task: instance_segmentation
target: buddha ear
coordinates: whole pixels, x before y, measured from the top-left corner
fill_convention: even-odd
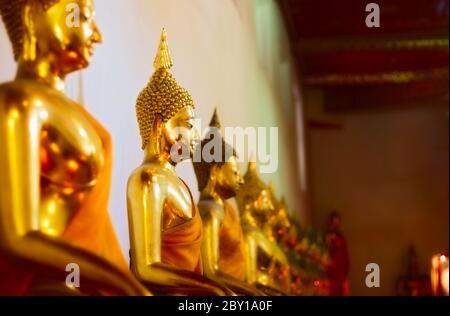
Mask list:
[[[155,135],[160,135],[162,132],[163,123],[163,119],[161,115],[160,114],[156,114],[152,125],[152,134]]]
[[[215,182],[217,178],[218,173],[220,172],[220,168],[217,164],[213,163],[213,165],[210,170],[210,175],[209,177],[212,182]]]
[[[38,5],[40,5],[35,1],[31,0],[27,0],[23,8],[22,14],[23,28],[24,32],[23,37],[23,49],[22,56],[25,61],[32,61],[36,60],[37,41],[35,33],[35,18],[36,14],[39,9]]]
[[[163,131],[163,127],[164,125],[162,116],[160,114],[156,114],[152,125],[151,137],[149,141],[154,144],[157,144],[157,151],[160,152],[160,146],[159,148],[160,141]]]

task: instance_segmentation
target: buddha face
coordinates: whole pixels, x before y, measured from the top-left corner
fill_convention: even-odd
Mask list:
[[[34,28],[35,26],[34,35],[37,40],[36,45],[38,56],[45,56],[52,64],[55,69],[59,69],[65,74],[87,67],[91,60],[94,49],[94,45],[102,41],[102,37],[94,19],[95,12],[92,0],[61,0],[46,11],[41,8],[38,9],[39,12],[33,16]]]
[[[225,199],[235,196],[240,186],[244,183],[242,175],[240,173],[237,163],[236,157],[233,155],[224,163],[219,167],[215,165],[213,172],[216,179],[215,188],[218,193]]]
[[[193,107],[184,107],[176,113],[173,117],[163,124],[162,132],[166,143],[168,145],[172,161],[176,163],[186,159],[192,158],[196,147],[199,142],[199,134],[197,128],[195,128],[195,113]]]
[[[280,227],[284,228],[288,228],[290,227],[290,223],[289,218],[287,214],[287,210],[286,210],[285,206],[281,206],[278,211],[276,217],[277,215],[277,223]]]
[[[258,197],[253,203],[253,207],[256,212],[261,215],[267,215],[275,209],[271,200],[271,195],[269,190],[265,189],[262,189]]]
[[[276,215],[276,221],[274,225],[274,227],[276,230],[277,238],[280,239],[286,237],[289,232],[291,225],[287,212],[284,206],[282,206]]]

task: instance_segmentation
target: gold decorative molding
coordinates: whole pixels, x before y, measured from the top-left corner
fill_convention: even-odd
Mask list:
[[[417,82],[415,81],[429,80],[448,79],[449,73],[447,68],[439,68],[423,71],[402,71],[368,74],[330,74],[306,76],[303,81],[304,84],[311,85],[356,85],[365,84],[402,83]]]
[[[428,49],[449,50],[449,39],[447,35],[442,37],[432,38],[417,38],[413,39],[409,38],[347,38],[317,39],[313,39],[299,40],[296,47],[300,53],[332,52],[339,51],[355,51],[378,50],[403,50]]]

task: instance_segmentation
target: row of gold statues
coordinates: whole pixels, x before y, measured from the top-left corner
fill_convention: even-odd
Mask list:
[[[191,156],[207,141],[217,141],[222,148],[231,148],[220,136],[220,124],[216,112],[211,122],[209,137],[200,141],[194,126],[194,102],[189,93],[177,83],[170,71],[172,63],[164,30],[154,64],[155,70],[148,84],[137,97],[136,111],[145,157],[141,166],[134,170],[128,181],[127,200],[130,242],[130,267],[126,265],[113,230],[107,209],[111,170],[111,139],[108,133],[84,108],[64,95],[64,79],[67,74],[89,66],[94,44],[101,43],[102,37],[94,21],[93,0],[0,0],[0,11],[13,47],[18,70],[14,81],[0,85],[0,287],[0,295],[288,295],[292,290],[289,262],[278,243],[289,223],[285,204],[275,198],[271,187],[262,182],[256,171],[256,163],[250,163],[245,177],[240,175],[234,150],[225,150],[221,162],[195,162],[194,167],[201,195],[198,207],[194,202],[189,188],[176,174],[171,151],[181,137],[179,127],[183,127],[183,138]],[[81,27],[69,27],[66,23],[66,8],[69,3],[77,3],[81,11]],[[65,284],[67,263],[77,263],[81,274],[80,288]],[[240,212],[227,200],[234,197]]]

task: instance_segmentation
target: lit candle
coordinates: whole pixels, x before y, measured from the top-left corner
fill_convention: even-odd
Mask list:
[[[432,263],[431,279],[433,294],[438,296],[443,295],[449,295],[449,260],[448,255],[439,254],[432,257]]]

